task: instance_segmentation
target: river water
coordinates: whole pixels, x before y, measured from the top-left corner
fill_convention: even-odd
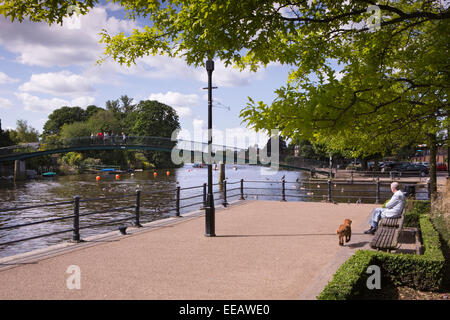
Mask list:
[[[81,238],[118,229],[119,225],[130,225],[134,220],[130,220],[117,224],[91,227],[88,226],[118,219],[130,218],[134,217],[134,208],[114,210],[114,208],[130,207],[135,205],[137,189],[142,190],[141,199],[141,224],[175,215],[176,186],[191,189],[181,191],[180,214],[201,209],[203,198],[203,185],[207,180],[207,168],[195,168],[188,164],[181,168],[171,170],[168,176],[165,170],[158,171],[156,176],[150,171],[119,174],[121,179],[115,180],[115,174],[101,173],[101,181],[96,181],[97,174],[86,174],[48,178],[41,178],[16,183],[0,181],[0,228],[73,215],[73,203],[63,205],[6,212],[1,212],[2,209],[12,208],[59,202],[71,201],[77,194],[80,198],[80,216]],[[286,181],[286,201],[297,201],[326,200],[327,186],[307,182],[309,174],[301,172],[280,170],[275,172],[258,166],[240,165],[226,165],[226,177],[228,182],[227,193],[228,202],[240,199],[240,179],[244,179],[244,194],[246,199],[281,200],[281,180],[283,176]],[[59,231],[70,230],[73,226],[73,218],[10,229],[0,230],[0,244],[21,239]],[[68,232],[47,237],[4,245],[0,245],[0,257],[21,253],[70,240],[73,232]],[[333,186],[333,196],[340,196],[339,202],[354,202],[365,196],[374,196],[373,186],[348,185],[344,187]],[[218,185],[214,185],[214,195],[216,207],[221,207],[223,202],[223,194]],[[120,195],[131,195],[126,197],[105,200],[83,201],[89,199],[94,199]],[[382,201],[390,196],[388,186],[382,186]],[[214,183],[218,182],[219,170],[213,171]],[[106,210],[110,212],[81,216],[84,214]],[[362,202],[373,202],[375,200],[362,198]]]

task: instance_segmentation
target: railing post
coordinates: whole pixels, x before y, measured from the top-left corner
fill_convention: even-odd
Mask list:
[[[327,181],[328,189],[328,200],[326,201],[330,202],[332,201],[331,192],[332,191],[331,188],[331,180],[329,180]]]
[[[181,190],[180,186],[177,186],[176,193],[176,217],[180,217],[180,190]]]
[[[73,230],[73,241],[76,242],[81,242],[80,238],[79,219],[79,206],[80,198],[79,196],[75,196],[74,199],[74,211]]]
[[[244,179],[241,179],[240,184],[240,200],[245,200],[244,195]]]
[[[376,183],[376,202],[374,203],[379,204],[380,202],[380,180],[378,176]]]
[[[140,206],[141,190],[136,190],[136,196],[135,213],[135,227],[142,227],[142,225],[140,223]]]
[[[282,179],[282,197],[281,201],[284,202],[286,201],[285,194],[285,181],[286,180]]]
[[[227,199],[227,181],[225,180],[223,180],[223,191],[224,197],[222,205],[225,207],[227,207],[228,204]]]
[[[203,186],[203,208],[206,208],[207,202],[206,204],[207,198],[207,183],[204,183]]]

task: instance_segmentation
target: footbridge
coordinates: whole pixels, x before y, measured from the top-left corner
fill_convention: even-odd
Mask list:
[[[39,143],[33,143],[17,145],[0,148],[0,163],[14,161],[22,161],[36,157],[71,152],[119,150],[150,151],[165,152],[172,153],[172,158],[181,162],[216,163],[223,162],[229,164],[244,164],[268,166],[277,166],[281,168],[288,169],[306,171],[319,174],[327,175],[331,172],[316,170],[313,164],[302,166],[295,165],[279,161],[276,157],[267,156],[261,149],[252,148],[246,149],[213,144],[212,149],[211,161],[209,161],[208,144],[203,142],[190,141],[181,139],[174,140],[166,137],[142,136],[130,136],[124,139],[120,136],[115,138],[99,139],[96,137],[81,137],[51,141],[43,141]]]

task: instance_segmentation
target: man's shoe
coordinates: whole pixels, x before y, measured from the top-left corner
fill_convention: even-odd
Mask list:
[[[370,229],[365,231],[364,234],[373,234],[371,235],[375,234],[376,229],[372,227]]]

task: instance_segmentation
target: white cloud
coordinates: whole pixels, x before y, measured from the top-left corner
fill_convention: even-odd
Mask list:
[[[0,109],[11,109],[13,107],[13,103],[8,99],[1,97],[0,98]]]
[[[5,84],[14,83],[19,81],[20,80],[16,79],[10,77],[6,74],[2,72],[0,72],[0,84]]]
[[[25,110],[30,111],[48,113],[63,106],[78,106],[84,108],[88,105],[93,104],[96,100],[92,97],[87,96],[79,97],[70,101],[58,98],[54,98],[48,99],[35,96],[31,95],[28,93],[15,93],[16,97],[21,101]]]
[[[172,58],[165,56],[148,56],[138,60],[136,71],[149,77],[156,78],[170,78],[193,79],[206,84],[208,80],[206,69],[199,67],[197,68],[188,66],[184,60],[180,58]],[[215,69],[213,72],[213,84],[218,86],[229,87],[244,86],[249,85],[252,80],[259,80],[263,78],[265,70],[263,69],[257,72],[252,72],[248,69],[240,70],[231,66],[225,68],[225,64],[221,61],[215,61]]]
[[[118,11],[122,9],[123,9],[119,4],[108,2],[106,5],[102,6],[99,7],[104,8],[107,10],[112,11]]]
[[[10,51],[18,54],[18,61],[23,64],[43,66],[47,67],[54,66],[63,66],[81,64],[93,64],[101,55],[103,50],[102,46],[99,42],[100,37],[99,32],[104,28],[113,34],[120,32],[130,33],[136,25],[134,22],[126,20],[120,20],[114,17],[108,17],[105,8],[97,7],[91,10],[88,14],[79,17],[79,29],[73,27],[70,23],[70,18],[66,18],[63,22],[63,25],[53,25],[49,27],[47,24],[32,22],[25,20],[21,23],[17,22],[12,23],[3,17],[0,18],[0,44]]]
[[[181,117],[186,116],[192,116],[192,111],[191,107],[199,105],[200,97],[196,94],[184,94],[177,92],[168,91],[167,93],[158,93],[149,95],[149,100],[155,100],[168,105],[174,108]]]
[[[33,74],[29,81],[20,86],[19,90],[23,92],[33,92],[44,93],[59,96],[65,96],[76,97],[94,92],[95,90],[90,80],[82,76],[74,74],[68,71],[60,71],[62,72],[51,73]]]

